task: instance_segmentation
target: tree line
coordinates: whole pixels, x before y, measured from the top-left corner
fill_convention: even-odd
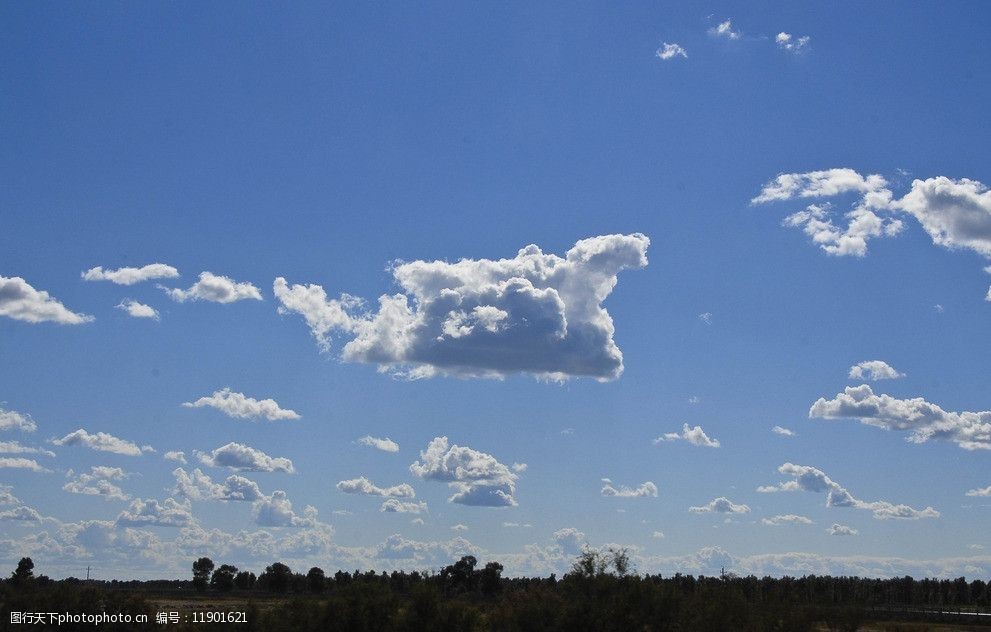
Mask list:
[[[245,630],[326,630],[346,632],[408,630],[508,631],[605,630],[801,632],[824,629],[856,631],[868,620],[886,616],[891,606],[936,607],[988,611],[991,607],[991,588],[985,580],[839,577],[823,576],[786,577],[662,575],[633,573],[626,550],[598,551],[589,549],[582,553],[564,576],[506,578],[498,561],[482,565],[470,554],[435,572],[337,570],[332,576],[317,566],[300,573],[277,561],[258,574],[203,557],[192,562],[192,579],[148,582],[85,582],[75,579],[56,581],[34,576],[31,560],[25,557],[0,588],[0,630],[5,629],[7,611],[33,603],[49,608],[91,610],[95,603],[151,613],[147,599],[159,591],[177,591],[204,595],[205,601],[248,612],[246,624],[233,626]],[[898,629],[899,623],[887,622],[881,629]],[[169,629],[185,630],[183,623]]]

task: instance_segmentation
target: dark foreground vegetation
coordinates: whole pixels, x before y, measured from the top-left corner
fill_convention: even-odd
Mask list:
[[[155,628],[173,630],[216,628],[271,631],[322,630],[348,632],[405,630],[440,631],[722,631],[991,630],[991,617],[977,614],[991,612],[991,586],[983,580],[879,579],[818,576],[791,578],[631,574],[625,551],[586,551],[562,578],[503,578],[501,565],[493,561],[481,567],[469,555],[436,573],[338,571],[330,577],[316,566],[301,574],[278,562],[258,575],[204,558],[194,561],[192,580],[160,581],[85,581],[73,578],[57,581],[34,575],[32,561],[25,557],[0,589],[0,630],[130,630]],[[12,623],[11,613],[123,613],[147,616],[149,623],[65,623],[57,627],[42,623]],[[208,623],[220,613],[244,613],[245,623]],[[178,612],[179,621],[156,623],[156,617]]]

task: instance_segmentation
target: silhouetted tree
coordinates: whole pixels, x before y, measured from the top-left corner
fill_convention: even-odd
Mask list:
[[[210,585],[215,588],[222,591],[228,591],[232,589],[234,585],[234,580],[239,568],[228,564],[224,564],[214,570],[210,581]]]
[[[234,577],[234,584],[237,589],[245,590],[253,588],[256,581],[256,577],[254,573],[246,571],[241,571]]]
[[[286,565],[280,562],[276,562],[266,568],[264,572],[258,579],[259,584],[266,589],[275,592],[286,592],[289,586],[292,576],[291,569]]]
[[[34,577],[33,573],[34,563],[30,557],[25,557],[20,559],[15,570],[12,574],[12,582],[16,585],[23,585],[31,582]]]
[[[323,591],[325,587],[325,573],[320,567],[313,567],[308,572],[306,576],[307,586],[311,593],[319,593]]]
[[[501,591],[501,573],[504,568],[499,562],[488,562],[480,573],[479,584],[479,589],[484,596],[493,596],[497,594]]]
[[[441,571],[440,575],[448,594],[456,594],[462,592],[473,592],[475,584],[475,576],[474,569],[477,564],[477,560],[474,556],[466,555],[452,565],[447,566]]]
[[[210,575],[214,567],[214,563],[209,557],[202,557],[195,561],[192,566],[193,576],[193,586],[199,590],[204,590],[207,586]]]

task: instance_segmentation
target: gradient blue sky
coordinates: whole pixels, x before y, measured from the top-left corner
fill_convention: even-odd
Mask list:
[[[901,573],[988,576],[990,499],[965,493],[991,485],[991,452],[938,437],[912,444],[908,432],[810,416],[811,404],[862,384],[899,400],[920,397],[950,412],[990,410],[987,256],[991,247],[991,197],[965,181],[989,182],[990,10],[982,3],[705,4],[375,5],[170,3],[65,5],[8,2],[0,5],[0,277],[22,281],[94,321],[73,325],[0,316],[0,409],[34,419],[37,431],[0,430],[0,440],[56,453],[0,455],[33,459],[48,473],[4,466],[0,480],[16,498],[0,511],[0,561],[33,555],[39,572],[64,577],[91,563],[104,577],[183,576],[200,552],[255,570],[277,559],[321,567],[434,568],[464,550],[503,561],[514,574],[567,569],[575,544],[632,546],[640,570]],[[436,376],[412,381],[340,356],[351,334],[339,331],[322,353],[299,314],[277,312],[274,278],[362,297],[373,310],[380,295],[401,292],[389,266],[402,262],[513,258],[528,243],[561,257],[580,239],[637,232],[650,237],[646,267],[624,270],[605,302],[625,368],[618,379]],[[751,203],[776,176],[840,168],[883,176],[895,201],[940,175],[950,180],[940,204],[877,212],[905,223],[899,235],[870,239],[865,256],[832,256],[782,220],[812,203],[828,202],[840,228],[858,193]],[[298,517],[311,504],[320,518],[297,528],[266,525],[251,502],[182,499],[165,452],[176,449],[217,483],[232,473],[195,458],[230,441],[293,460],[295,473],[244,472],[267,496],[284,489]],[[527,463],[515,482],[517,506],[496,508],[449,503],[449,486],[409,470],[432,439],[443,436],[510,465]],[[937,509],[939,517],[879,520],[853,507],[828,507],[826,493],[758,493],[755,488],[788,480],[777,469],[786,462],[817,467],[858,499]],[[257,286],[264,300],[176,302],[156,285],[188,289],[203,270]],[[296,420],[239,419],[213,409],[180,406],[225,388],[299,412]],[[342,493],[335,484],[362,476],[384,487],[408,482],[429,510],[419,515],[379,512],[382,499]],[[129,525],[118,519],[134,500],[171,498],[191,508],[185,527]],[[81,271],[153,264],[174,265],[182,276],[126,286],[81,280]],[[50,443],[81,427],[154,447],[156,452],[130,456]],[[92,466],[119,467],[132,475],[116,482],[129,501],[68,492],[62,488]],[[970,230],[936,246],[923,221],[970,211]],[[882,359],[906,377],[876,382],[847,378],[851,365]],[[700,425],[719,448],[652,440],[685,424]],[[657,497],[603,497],[603,477],[630,487],[653,481]],[[688,512],[720,496],[750,507],[742,514]],[[152,306],[160,320],[134,318],[114,307],[126,298]],[[356,443],[361,436],[391,437],[401,450],[384,452]],[[247,551],[223,536],[244,531],[269,543]],[[814,523],[767,526],[762,518],[801,515]],[[799,51],[775,43],[780,32],[810,39]],[[657,57],[665,42],[679,44],[688,56]],[[834,522],[859,531],[853,538],[828,534]],[[729,18],[735,38],[710,31]],[[795,431],[793,438],[771,433],[776,424]]]

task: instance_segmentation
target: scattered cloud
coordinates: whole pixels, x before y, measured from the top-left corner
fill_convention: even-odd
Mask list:
[[[139,268],[131,267],[122,267],[115,270],[109,269],[105,270],[102,266],[92,268],[81,273],[82,279],[88,281],[109,281],[116,284],[127,286],[150,280],[169,278],[176,278],[180,275],[176,268],[162,263],[156,263],[143,266]]]
[[[365,477],[363,476],[355,479],[344,480],[337,483],[336,488],[343,493],[368,495],[385,497],[406,498],[415,498],[415,492],[411,485],[405,483],[385,488],[379,487],[375,485]]]
[[[227,477],[223,484],[216,483],[198,468],[188,472],[182,468],[176,468],[172,473],[176,480],[176,485],[171,491],[172,495],[198,501],[210,500],[227,501],[255,501],[265,497],[256,482],[239,475],[232,475]]]
[[[740,39],[741,33],[733,30],[731,19],[726,19],[726,20],[713,27],[708,30],[709,34],[715,37],[724,38],[730,40],[735,40]]]
[[[382,512],[397,513],[410,513],[417,514],[427,512],[427,502],[407,502],[401,501],[396,498],[389,498],[382,503],[380,510]]]
[[[803,173],[783,173],[765,185],[751,203],[756,204],[802,198],[820,198],[848,194],[858,195],[853,208],[845,214],[847,226],[843,228],[834,224],[830,204],[814,204],[785,218],[784,225],[802,228],[820,248],[832,255],[865,256],[869,239],[897,235],[905,228],[900,216],[908,215],[916,219],[935,244],[953,250],[970,250],[991,260],[991,191],[981,182],[964,178],[956,180],[944,176],[913,180],[909,191],[898,199],[883,176],[875,174],[864,176],[847,167]]]
[[[704,447],[716,448],[720,447],[720,442],[707,436],[700,425],[690,428],[686,422],[681,433],[667,433],[652,440],[655,445],[664,442],[683,440],[695,446]]]
[[[584,533],[575,528],[570,527],[555,531],[552,536],[555,542],[565,555],[578,555],[586,545],[586,537]]]
[[[233,391],[229,387],[214,392],[211,396],[202,397],[193,402],[186,402],[182,404],[183,407],[194,408],[209,407],[214,408],[233,418],[246,418],[253,419],[264,417],[270,421],[299,419],[300,415],[293,410],[281,408],[275,400],[271,399],[258,400]]]
[[[655,53],[655,56],[662,60],[670,60],[678,57],[687,58],[688,56],[686,51],[683,47],[676,43],[669,43],[665,42]]]
[[[287,458],[270,456],[260,450],[235,442],[231,442],[208,453],[197,453],[198,458],[203,464],[214,467],[225,467],[233,470],[271,472],[283,472],[291,474],[294,472],[293,462]]]
[[[698,315],[698,319],[702,322],[707,325],[711,325],[713,321],[713,314],[709,312],[705,312]]]
[[[858,419],[861,423],[889,430],[909,431],[908,441],[915,443],[924,443],[934,438],[952,441],[965,450],[991,449],[991,411],[969,412],[949,412],[921,398],[898,399],[885,394],[876,395],[868,384],[847,388],[832,399],[819,398],[810,408],[809,417],[829,419]]]
[[[984,488],[980,488],[972,489],[966,492],[966,496],[975,497],[991,497],[991,485]]]
[[[187,462],[184,451],[168,451],[163,455],[163,459],[178,462],[182,464],[186,464]]]
[[[635,488],[631,488],[622,484],[618,487],[614,486],[610,478],[603,478],[602,481],[601,495],[605,497],[633,498],[646,497],[658,497],[658,487],[651,481],[645,481]]]
[[[810,42],[810,36],[805,36],[797,37],[785,32],[779,32],[775,38],[775,41],[779,49],[795,54],[800,54],[806,50]]]
[[[583,376],[605,381],[617,378],[623,371],[623,356],[613,339],[614,323],[602,303],[614,289],[619,271],[647,266],[646,251],[650,242],[644,234],[597,236],[577,242],[563,257],[543,253],[537,245],[526,246],[512,259],[463,259],[454,263],[442,261],[397,262],[390,270],[402,292],[380,297],[377,312],[367,310],[361,300],[346,294],[330,300],[322,287],[315,285],[289,285],[282,276],[272,286],[282,314],[302,314],[321,350],[328,351],[332,332],[353,336],[340,353],[345,361],[376,363],[382,370],[413,379],[443,374],[465,377],[502,377],[520,372],[553,381]]]
[[[367,435],[357,440],[360,444],[374,448],[382,451],[394,453],[399,451],[399,444],[387,437],[385,438],[377,438]]]
[[[6,410],[0,407],[0,431],[13,430],[17,430],[25,432],[33,432],[37,429],[37,425],[30,415],[11,410]]]
[[[161,319],[157,310],[150,306],[131,299],[126,299],[118,304],[116,308],[127,312],[129,316],[136,318],[149,318],[157,321]]]
[[[448,500],[453,503],[477,506],[514,506],[518,504],[514,496],[518,475],[491,455],[468,447],[450,445],[447,437],[435,437],[420,454],[421,461],[414,462],[410,467],[411,474],[424,479],[447,482],[455,492]]]
[[[90,433],[83,428],[79,428],[59,439],[55,439],[51,441],[54,445],[63,446],[80,445],[96,451],[101,451],[130,456],[139,456],[144,452],[150,452],[154,450],[148,446],[140,447],[135,443],[104,432]]]
[[[853,536],[858,535],[859,531],[851,527],[841,524],[835,523],[827,530],[829,535],[838,536]]]
[[[827,492],[827,507],[849,507],[871,511],[874,518],[879,520],[894,519],[904,519],[937,518],[941,514],[930,506],[921,510],[902,504],[894,504],[887,501],[876,501],[870,502],[857,499],[851,493],[816,467],[785,463],[777,469],[782,474],[793,478],[773,486],[760,486],[756,491],[763,493],[803,491],[815,493]]]
[[[450,527],[450,529],[456,531],[461,532],[469,530],[469,529],[470,528],[463,524],[458,523]]]
[[[59,324],[77,325],[93,321],[94,317],[84,314],[71,311],[60,302],[52,297],[45,291],[39,291],[34,288],[21,277],[8,277],[0,276],[0,316],[5,316],[13,319],[31,323],[52,322]]]
[[[242,300],[263,300],[259,289],[249,282],[237,282],[228,277],[216,275],[208,271],[200,272],[198,281],[187,290],[175,289],[159,286],[173,300],[180,303],[201,300],[223,304],[227,304]]]
[[[719,497],[714,499],[707,504],[702,506],[695,506],[689,507],[689,512],[694,513],[713,513],[736,514],[750,513],[750,507],[744,504],[737,504],[724,497]]]
[[[67,481],[63,487],[64,491],[77,494],[100,496],[107,500],[129,500],[130,496],[124,492],[115,482],[125,479],[128,475],[123,469],[117,467],[101,466],[93,466],[88,473],[75,473],[70,469],[66,475]]]
[[[771,431],[776,434],[783,436],[791,437],[796,436],[795,432],[787,428],[785,428],[779,425],[775,425],[777,426],[772,427]]]
[[[39,472],[48,472],[49,470],[41,466],[36,460],[20,457],[0,457],[0,469],[24,469]]]
[[[316,508],[306,505],[302,517],[293,511],[292,504],[287,495],[284,491],[276,490],[268,497],[262,497],[254,502],[252,508],[255,523],[260,526],[275,527],[312,527],[316,525],[318,514]]]
[[[665,539],[665,534],[661,531],[654,531],[651,537],[655,539]]]
[[[55,457],[55,453],[49,450],[28,446],[26,446],[17,441],[0,441],[0,454],[39,454],[51,457]]]
[[[120,526],[150,526],[173,527],[190,527],[196,522],[191,513],[191,506],[188,501],[181,503],[172,498],[167,498],[161,503],[155,499],[145,499],[137,498],[132,501],[128,507],[117,516],[116,524]]]
[[[789,524],[799,524],[806,525],[813,524],[813,521],[807,517],[794,514],[786,514],[784,515],[778,515],[768,518],[764,518],[761,520],[762,524],[769,526],[779,526]]]
[[[905,374],[898,372],[895,368],[883,361],[879,360],[872,360],[858,363],[850,368],[848,376],[850,379],[875,381],[901,378],[905,377]]]

